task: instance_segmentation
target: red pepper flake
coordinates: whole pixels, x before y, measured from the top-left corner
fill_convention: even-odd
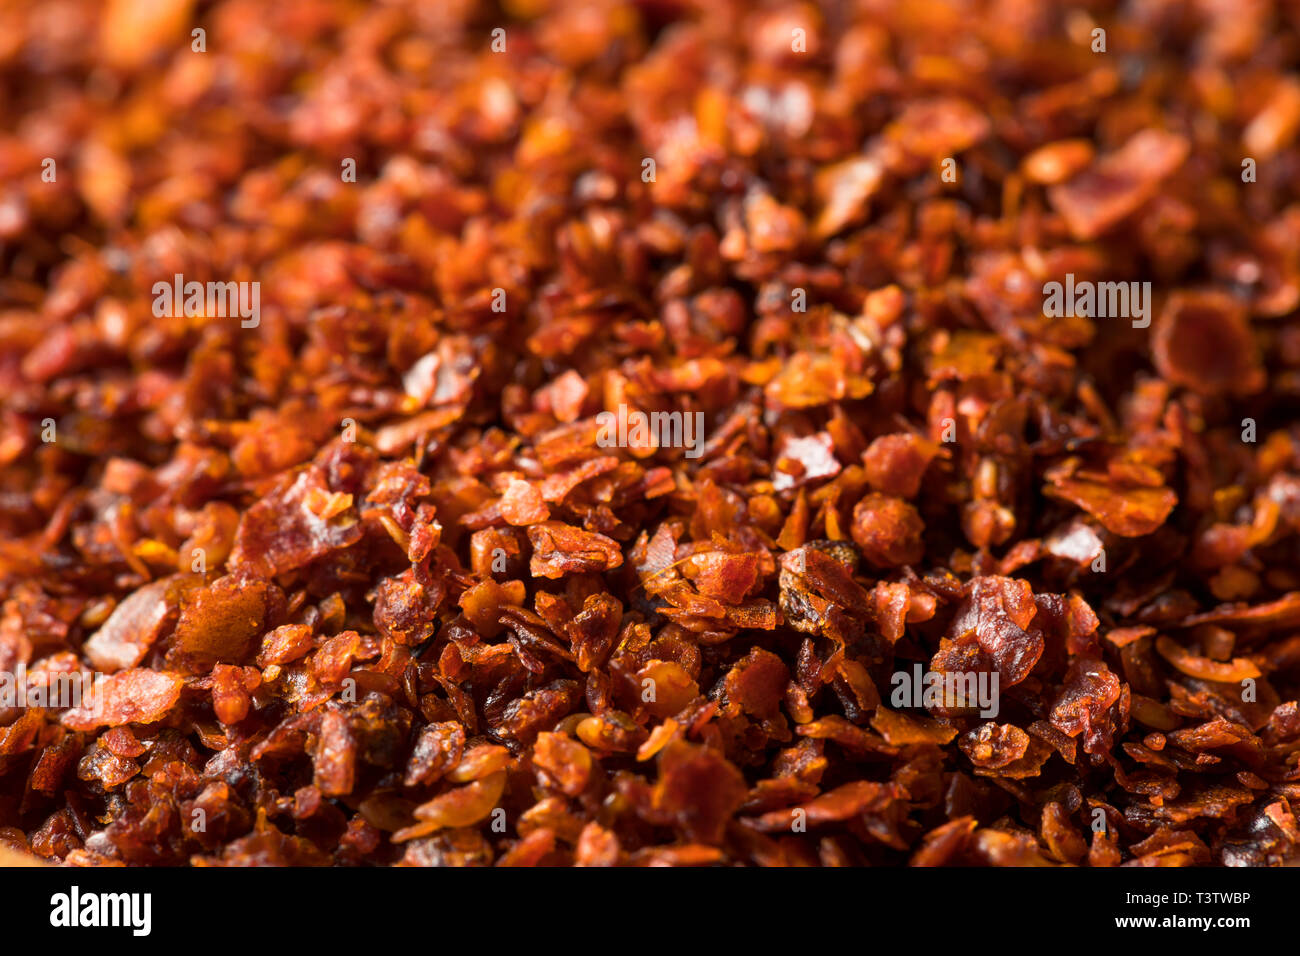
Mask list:
[[[545,521],[550,517],[550,511],[537,488],[529,482],[513,478],[503,495],[500,505],[501,516],[509,525],[526,526]]]
[[[165,717],[179,699],[183,680],[176,674],[151,670],[147,668],[136,668],[119,672],[104,679],[97,692],[101,699],[64,712],[61,718],[62,723],[73,730],[91,731],[101,727],[118,727],[130,724],[150,724]]]
[[[1206,395],[1226,393],[1247,394],[1261,390],[1266,381],[1256,342],[1244,309],[1228,295],[1217,292],[1179,293],[1169,299],[1154,328],[1153,357],[1157,368],[1165,379]]]
[[[913,15],[906,4],[443,4],[435,30],[419,4],[12,3],[0,14],[0,848],[69,865],[784,866],[1284,866],[1300,859],[1300,81],[1274,0],[1251,4],[1090,4],[1088,16]],[[1096,284],[1095,315],[1049,307],[1048,285]],[[167,307],[154,284],[196,283],[205,294]],[[1149,283],[1140,312],[1107,283]],[[190,50],[190,31],[219,24],[204,54]],[[505,55],[484,55],[486,33],[508,32]],[[1113,49],[1098,57],[1086,42],[1094,21]]]
[[[562,522],[550,521],[528,527],[528,534],[533,550],[530,566],[533,577],[561,578],[571,573],[599,572],[622,566],[623,556],[618,543],[602,534],[584,531]]]
[[[1183,164],[1189,152],[1189,143],[1184,137],[1158,129],[1147,129],[1134,134],[1121,148],[1103,156],[1087,171],[1063,184],[1050,187],[1048,194],[1054,207],[1062,214],[1073,236],[1081,240],[1095,239],[1110,230],[1152,198],[1161,182]]]

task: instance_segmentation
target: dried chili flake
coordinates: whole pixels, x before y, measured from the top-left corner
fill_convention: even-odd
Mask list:
[[[183,680],[179,675],[142,668],[137,668],[118,672],[104,679],[98,691],[103,700],[68,710],[61,716],[61,722],[70,729],[88,731],[104,726],[118,727],[130,724],[150,724],[166,716],[179,699]]]
[[[1300,223],[1291,194],[1300,136],[1297,52],[1274,36],[1284,5],[1264,0],[1230,23],[1214,5],[1092,5],[1113,51],[1093,57],[1071,17],[1042,16],[1029,0],[914,13],[894,0],[859,9],[559,2],[429,11],[406,0],[358,9],[306,3],[70,3],[56,17],[19,3],[0,16],[0,357],[0,844],[71,865],[713,866],[718,865],[1282,865],[1299,855],[1300,627],[1300,440],[1293,411],[1300,386]],[[206,290],[167,309],[153,289],[180,281]],[[1094,293],[1058,311],[1047,289],[1055,283]],[[500,25],[509,48],[484,56],[484,31]],[[216,25],[221,36],[197,54],[189,32]]]

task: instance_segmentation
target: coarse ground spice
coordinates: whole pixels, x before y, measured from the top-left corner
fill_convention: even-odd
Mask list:
[[[888,2],[417,2],[51,0],[0,5],[0,675],[45,692],[100,674],[92,701],[0,708],[0,844],[69,864],[1270,865],[1295,857],[1300,786],[1300,321],[1300,8],[1284,2]],[[1045,307],[1048,284],[1136,282],[1121,314]],[[902,693],[932,678],[991,691],[990,708]],[[246,308],[184,307],[187,283],[236,283]]]

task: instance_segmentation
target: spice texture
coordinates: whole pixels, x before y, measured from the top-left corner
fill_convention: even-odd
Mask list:
[[[1300,8],[1281,2],[1021,2],[418,2],[51,0],[0,5],[0,844],[21,854],[73,865],[1266,866],[1295,860],[1300,773]]]

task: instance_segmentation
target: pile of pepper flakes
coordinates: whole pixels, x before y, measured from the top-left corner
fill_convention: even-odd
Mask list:
[[[101,706],[0,708],[0,844],[65,864],[560,865],[1258,865],[1286,863],[1300,843],[1300,320],[1300,7],[1266,0],[780,4],[720,0],[419,2],[46,0],[0,8],[0,673],[104,675]],[[1042,286],[1065,278],[1153,283],[1153,322],[1045,316]],[[261,318],[155,316],[153,286],[185,280],[260,282]],[[997,674],[998,714],[893,703],[895,673]],[[704,416],[699,449],[602,443],[597,414],[619,409]]]

